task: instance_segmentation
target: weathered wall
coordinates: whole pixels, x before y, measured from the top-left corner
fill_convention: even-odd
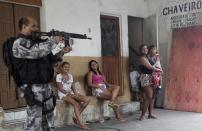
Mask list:
[[[77,33],[85,33],[93,38],[91,41],[81,40],[75,40],[74,51],[69,55],[74,56],[101,56],[101,45],[100,22],[100,15],[103,14],[115,16],[119,17],[120,23],[121,47],[121,51],[123,56],[128,56],[128,25],[127,16],[130,15],[130,16],[145,17],[147,12],[146,3],[142,0],[84,0],[62,0],[58,1],[52,0],[43,0],[43,5],[41,9],[41,16],[42,30],[47,31],[51,30],[53,28],[70,32]]]
[[[64,61],[66,61],[70,62],[71,66],[71,72],[74,77],[74,82],[79,82],[82,88],[80,89],[83,91],[80,91],[84,94],[88,92],[85,92],[87,87],[84,80],[85,80],[85,76],[88,71],[88,63],[90,60],[94,60],[98,61],[100,65],[102,65],[102,61],[101,57],[85,57],[71,56],[69,57],[64,57]],[[129,82],[128,73],[128,58],[126,57],[122,57],[123,61],[123,66],[124,72],[123,70],[124,86],[124,95],[119,97],[119,103],[126,102],[130,101],[130,92],[129,85],[128,80]]]
[[[120,35],[121,53],[123,60],[123,67],[122,67],[124,78],[124,95],[120,97],[120,101],[124,102],[125,101],[130,101],[130,96],[128,74],[128,19],[128,15],[133,16],[141,17],[145,17],[147,12],[146,3],[141,0],[99,0],[62,0],[58,1],[52,0],[43,0],[43,5],[41,9],[41,26],[43,31],[48,31],[52,29],[52,28],[69,32],[78,33],[84,33],[93,38],[90,40],[82,40],[74,39],[73,51],[65,56],[65,60],[71,61],[72,68],[72,72],[75,78],[75,80],[81,82],[82,86],[83,77],[87,71],[87,62],[91,59],[95,59],[101,62],[101,45],[100,22],[100,15],[110,15],[119,17],[120,25]]]

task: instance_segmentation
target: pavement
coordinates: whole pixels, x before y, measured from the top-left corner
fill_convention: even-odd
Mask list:
[[[124,116],[124,117],[128,120],[124,122],[116,121],[116,120],[112,118],[109,120],[105,120],[105,122],[103,123],[91,123],[87,125],[91,128],[89,131],[202,131],[202,123],[201,125],[202,119],[202,113],[185,112],[169,110],[157,109],[155,109],[154,111],[155,115],[159,118],[155,119],[146,119],[142,121],[138,120],[140,113],[140,112]],[[77,126],[73,125],[69,125],[64,127],[56,128],[55,131],[85,131],[80,129]]]

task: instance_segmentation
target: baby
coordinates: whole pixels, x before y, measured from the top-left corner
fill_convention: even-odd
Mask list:
[[[152,74],[152,81],[154,86],[156,86],[160,87],[161,83],[162,73],[163,73],[162,68],[160,63],[160,59],[159,54],[157,50],[156,46],[152,45],[149,47],[148,59],[151,65],[155,67],[155,68],[159,68],[161,70],[159,71],[154,71]]]

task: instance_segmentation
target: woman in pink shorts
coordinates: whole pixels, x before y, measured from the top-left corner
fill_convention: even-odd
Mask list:
[[[108,105],[110,107],[114,110],[117,120],[124,121],[124,120],[121,115],[118,108],[119,107],[117,103],[117,99],[120,88],[120,87],[116,85],[112,85],[107,82],[104,75],[103,74],[99,69],[99,65],[98,65],[97,61],[93,60],[92,59],[89,63],[88,81],[88,85],[92,88],[92,94],[97,97],[101,99],[107,100],[111,100],[110,101]]]

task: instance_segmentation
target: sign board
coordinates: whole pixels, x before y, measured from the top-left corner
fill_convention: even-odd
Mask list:
[[[195,26],[200,25],[202,25],[202,0],[181,0],[171,1],[172,0],[165,2],[162,7],[161,12],[162,15],[165,16],[167,23],[169,29],[183,28]]]

